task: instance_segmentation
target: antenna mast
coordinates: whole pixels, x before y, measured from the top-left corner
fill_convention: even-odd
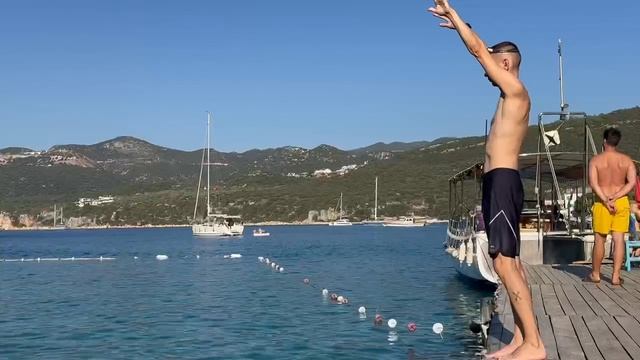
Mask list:
[[[561,100],[561,120],[565,120],[569,112],[569,104],[565,103],[564,88],[564,78],[563,69],[562,46],[562,41],[560,38],[558,41],[559,69],[560,90]]]

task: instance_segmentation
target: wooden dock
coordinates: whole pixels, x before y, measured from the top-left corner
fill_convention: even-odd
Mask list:
[[[615,360],[640,359],[640,269],[634,269],[630,272],[622,271],[623,286],[614,286],[610,284],[611,265],[603,265],[603,277],[600,284],[586,283],[581,281],[590,270],[590,266],[574,265],[551,266],[547,265],[530,266],[526,265],[526,269],[531,287],[534,311],[538,321],[538,326],[548,354],[548,359],[610,359]],[[494,352],[512,339],[514,325],[513,314],[506,295],[506,291],[500,287],[496,301],[496,310],[491,322],[487,339],[487,352]]]

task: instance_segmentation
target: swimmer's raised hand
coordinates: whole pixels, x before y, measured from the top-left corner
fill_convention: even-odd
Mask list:
[[[449,16],[450,16],[452,9],[449,5],[447,0],[434,0],[435,7],[431,7],[427,10],[432,13],[432,15],[439,18],[445,22],[439,24],[442,27],[451,29],[455,29],[455,27]]]

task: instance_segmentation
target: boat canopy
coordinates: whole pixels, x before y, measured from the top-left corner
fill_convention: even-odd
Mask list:
[[[540,173],[542,181],[553,182],[553,176],[548,157],[550,154],[557,179],[562,180],[580,180],[584,178],[584,160],[585,154],[581,152],[553,152],[551,153],[525,153],[519,155],[519,170],[522,178],[525,179],[535,180],[536,178],[538,159],[540,162]],[[449,182],[454,184],[460,182],[470,180],[480,181],[483,174],[484,166],[484,162],[479,162],[458,173],[449,179]]]

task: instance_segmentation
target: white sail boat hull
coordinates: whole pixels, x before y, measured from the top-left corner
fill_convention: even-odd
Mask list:
[[[194,224],[192,228],[193,235],[197,236],[206,237],[230,237],[241,236],[243,235],[244,227],[243,225],[236,225],[230,226],[219,224]]]
[[[337,221],[329,223],[329,226],[351,226],[354,224],[349,221],[343,220],[337,220]]]

